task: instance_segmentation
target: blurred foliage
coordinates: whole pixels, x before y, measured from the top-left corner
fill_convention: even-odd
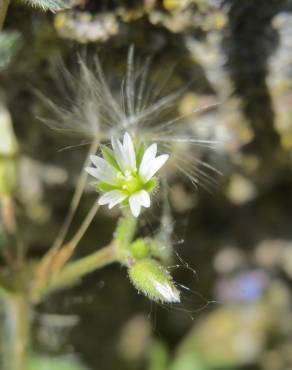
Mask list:
[[[54,359],[47,357],[42,357],[38,356],[40,357],[32,357],[29,362],[29,366],[27,370],[86,370],[84,366],[82,366],[75,361],[73,360],[59,359]]]
[[[0,71],[6,67],[10,63],[17,52],[20,48],[21,44],[21,36],[19,32],[15,31],[3,32],[5,31],[1,32],[0,33]]]

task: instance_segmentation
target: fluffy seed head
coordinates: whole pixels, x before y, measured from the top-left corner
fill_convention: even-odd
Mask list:
[[[193,128],[194,121],[189,118],[198,111],[182,116],[175,116],[176,106],[186,87],[175,91],[169,94],[163,95],[164,80],[160,85],[155,83],[150,77],[149,60],[145,60],[141,67],[134,61],[134,48],[130,46],[127,63],[127,71],[121,83],[120,92],[115,89],[111,89],[98,59],[96,58],[91,69],[80,57],[79,62],[79,74],[76,76],[63,67],[57,81],[64,80],[59,89],[67,96],[64,104],[60,106],[59,99],[57,103],[44,97],[43,99],[54,113],[54,118],[43,120],[48,124],[58,130],[74,134],[88,142],[96,140],[102,143],[109,143],[112,137],[120,140],[126,131],[136,143],[142,143],[146,145],[156,143],[148,154],[150,156],[158,146],[161,151],[170,155],[170,176],[177,170],[186,177],[196,186],[201,184],[208,186],[214,182],[214,177],[209,172],[218,172],[210,165],[204,162],[201,158],[203,148],[213,148],[217,143],[208,136],[200,136]],[[214,103],[206,105],[205,109],[214,107]],[[164,71],[165,76],[168,80],[169,74]],[[117,143],[113,143],[118,151]],[[151,172],[147,173],[151,178]],[[124,161],[123,157],[118,159]]]

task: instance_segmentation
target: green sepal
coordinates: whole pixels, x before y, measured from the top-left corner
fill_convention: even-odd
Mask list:
[[[137,168],[139,168],[145,152],[145,147],[143,143],[142,142],[139,146],[138,151],[137,149],[136,160]]]
[[[112,191],[113,190],[117,189],[117,188],[109,184],[102,182],[98,183],[96,185],[97,190],[104,192]]]
[[[158,186],[158,180],[155,178],[151,178],[153,179],[150,179],[147,183],[143,185],[143,187],[146,191],[150,193],[154,191],[153,190]]]
[[[104,159],[119,171],[121,171],[121,170],[115,158],[114,153],[111,149],[105,146],[102,146],[101,148],[102,154]]]
[[[141,259],[146,257],[149,256],[150,252],[150,245],[145,240],[141,239],[136,239],[130,246],[130,251],[131,251],[134,258],[137,259]]]

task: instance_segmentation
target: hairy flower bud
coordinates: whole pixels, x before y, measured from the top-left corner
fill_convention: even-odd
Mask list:
[[[169,273],[166,268],[161,265],[153,259],[149,258],[145,258],[138,261],[131,267],[129,269],[129,277],[133,284],[138,290],[151,299],[158,302],[171,303],[180,302],[180,293],[177,289]]]

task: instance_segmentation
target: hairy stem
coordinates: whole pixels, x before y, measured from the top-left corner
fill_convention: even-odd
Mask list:
[[[121,218],[118,223],[113,240],[109,245],[104,247],[96,252],[82,258],[74,262],[69,263],[66,265],[62,264],[67,257],[67,251],[64,247],[64,255],[60,255],[60,259],[61,263],[60,268],[52,268],[50,278],[42,281],[39,280],[38,269],[36,274],[37,282],[32,291],[32,300],[36,302],[43,298],[45,296],[57,290],[73,284],[84,276],[94,271],[114,262],[119,262],[123,264],[127,264],[127,259],[129,254],[128,248],[136,232],[137,220],[129,214]],[[93,216],[95,208],[93,207],[92,212],[90,212],[84,222],[84,227],[80,227],[80,236],[78,232],[72,240],[74,249],[75,242],[79,242],[79,238],[82,237],[82,230],[86,230]],[[69,243],[68,247],[69,253],[71,248]],[[58,264],[58,260],[54,261]]]
[[[10,1],[11,0],[0,0],[0,30],[2,30],[6,16],[8,8]]]
[[[42,296],[46,295],[52,292],[65,287],[74,283],[86,275],[94,271],[112,263],[117,261],[116,247],[111,244],[106,246],[94,253],[80,259],[74,262],[68,264],[59,272],[54,275],[51,280],[49,284],[42,290],[41,295]]]
[[[127,264],[128,253],[128,249],[129,245],[132,241],[136,232],[137,224],[137,219],[133,217],[133,216],[129,214],[130,215],[126,215],[119,220],[116,230],[114,238],[115,243],[117,246],[117,253],[119,261],[123,264]]]
[[[31,307],[25,296],[15,294],[17,295],[6,295],[2,297],[4,310],[4,323],[2,340],[4,344],[3,353],[3,369],[12,370],[27,370],[27,359],[29,344]]]

